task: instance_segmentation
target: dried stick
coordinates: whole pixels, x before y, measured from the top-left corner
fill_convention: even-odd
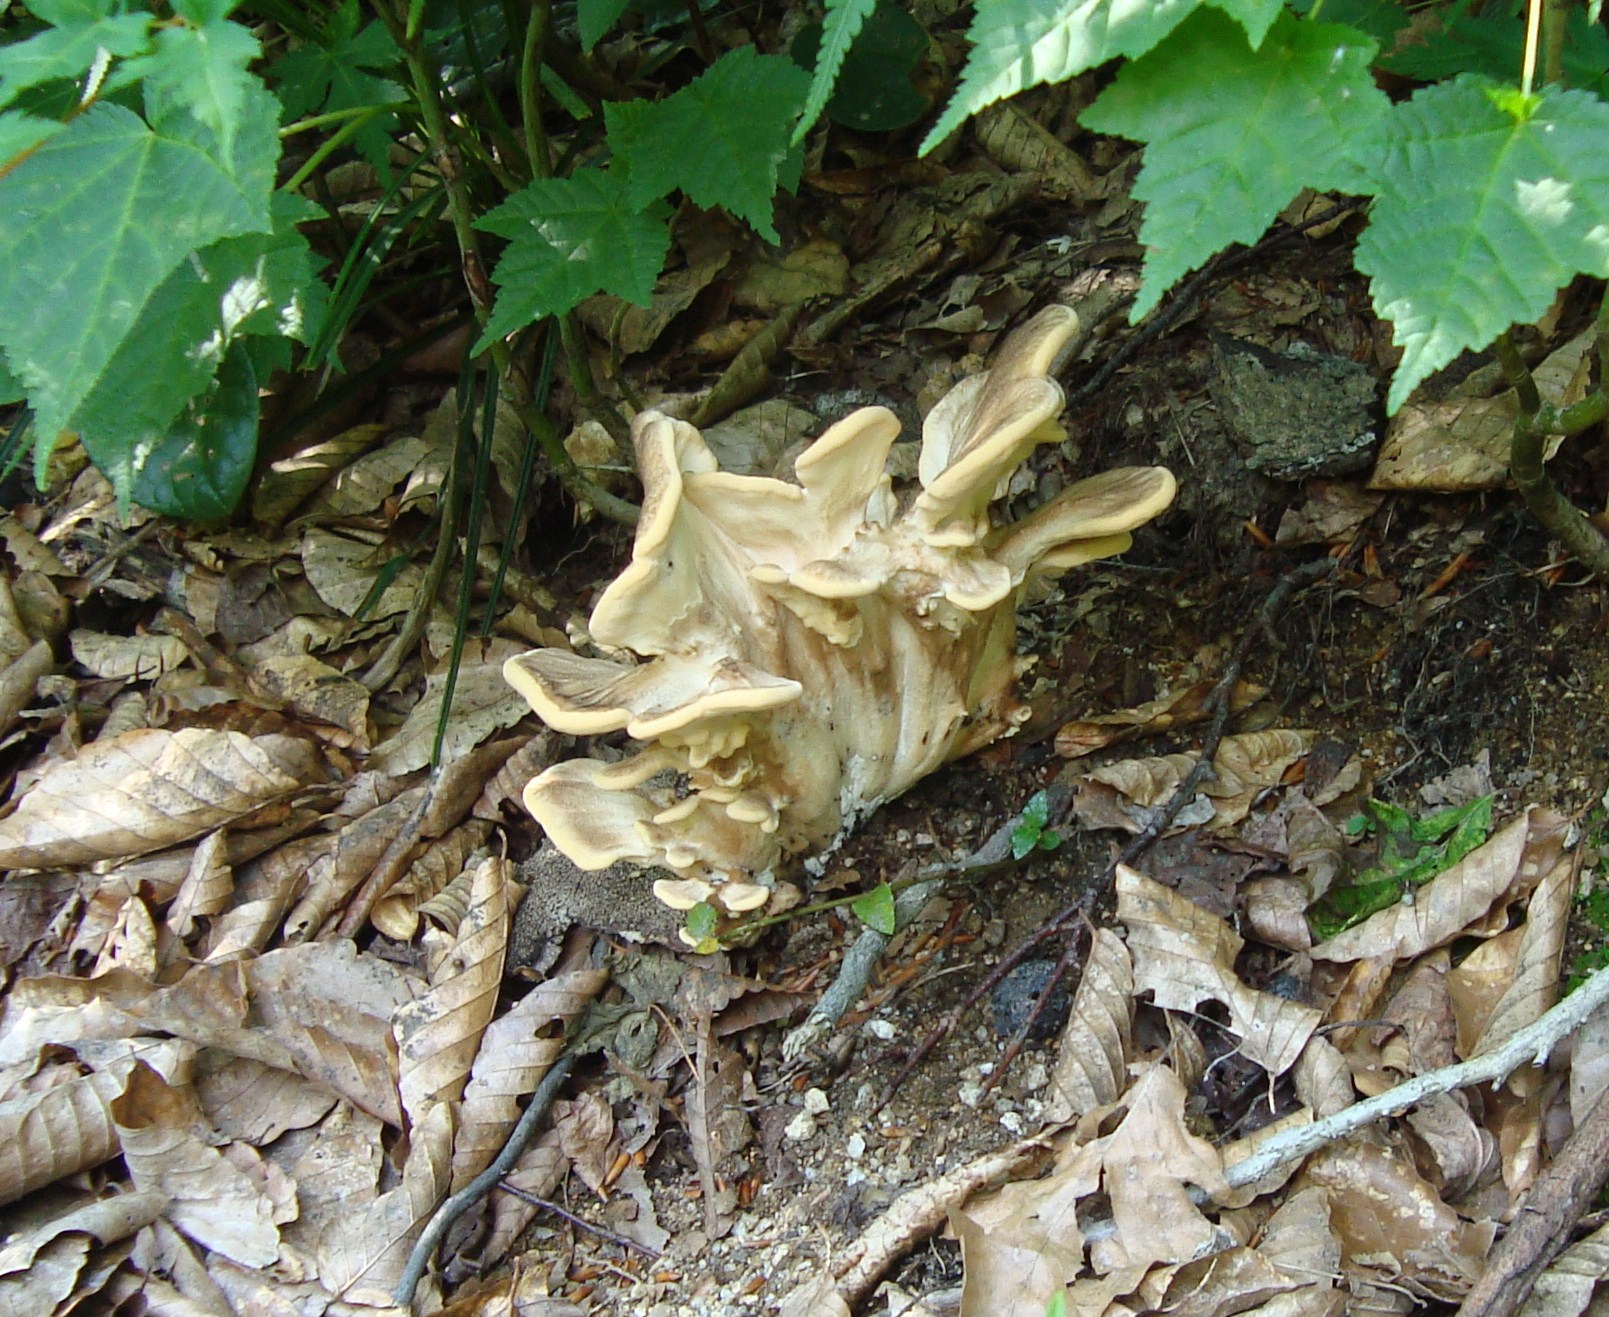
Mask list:
[[[393,1294],[396,1304],[406,1307],[411,1305],[415,1291],[437,1246],[456,1219],[465,1211],[486,1196],[515,1165],[573,1066],[575,1057],[565,1053],[555,1060],[533,1093],[529,1103],[504,1145],[490,1165],[463,1188],[442,1203],[430,1220],[413,1248]]]
[[[1461,1317],[1511,1317],[1527,1299],[1536,1280],[1567,1242],[1569,1230],[1590,1206],[1609,1174],[1609,1096],[1601,1096],[1555,1162],[1536,1179],[1507,1232],[1488,1257],[1486,1268],[1468,1294],[1460,1310]]]

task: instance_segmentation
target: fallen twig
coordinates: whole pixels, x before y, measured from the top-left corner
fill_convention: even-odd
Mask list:
[[[1594,1200],[1609,1174],[1609,1095],[1601,1096],[1554,1162],[1534,1182],[1502,1239],[1488,1256],[1486,1268],[1463,1301],[1459,1317],[1511,1317],[1528,1298],[1536,1280],[1566,1244],[1570,1229]]]
[[[554,1062],[535,1089],[528,1105],[493,1162],[462,1189],[452,1195],[439,1206],[413,1248],[392,1295],[399,1306],[410,1306],[419,1283],[439,1242],[460,1215],[487,1195],[515,1165],[574,1064],[574,1056],[565,1053]]]

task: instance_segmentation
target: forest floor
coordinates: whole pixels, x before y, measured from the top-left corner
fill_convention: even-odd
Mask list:
[[[993,1182],[1066,1171],[1070,1151],[1123,1127],[1081,1128],[1056,1094],[1090,1040],[1122,1037],[1112,1112],[1164,1071],[1186,1096],[1172,1123],[1149,1113],[1157,1148],[1183,1130],[1212,1144],[1243,1138],[1314,1103],[1298,1068],[1247,1057],[1239,1007],[1206,991],[1162,1012],[1140,948],[1116,1033],[1076,1034],[1068,1016],[1094,927],[1133,937],[1107,868],[1203,743],[1205,702],[1237,647],[1246,647],[1226,743],[1246,776],[1205,787],[1134,867],[1151,882],[1242,940],[1214,968],[1232,992],[1302,1002],[1311,1036],[1374,1018],[1384,1032],[1353,1028],[1335,1047],[1355,1096],[1468,1053],[1517,981],[1550,1000],[1596,965],[1595,838],[1609,785],[1609,608],[1473,448],[1503,422],[1487,361],[1469,359],[1389,422],[1381,405],[1395,350],[1370,309],[1348,249],[1359,219],[1263,243],[1207,273],[1162,331],[1141,335],[1121,314],[1139,263],[1122,150],[1091,161],[1107,184],[1099,197],[1020,187],[985,223],[946,228],[969,188],[1024,176],[964,154],[943,166],[887,166],[869,156],[807,176],[779,253],[686,210],[677,218],[686,276],[640,321],[594,306],[588,320],[604,391],[624,383],[647,405],[686,404],[719,373],[723,327],[807,295],[830,307],[856,295],[869,260],[937,244],[836,333],[781,360],[765,409],[739,414],[719,452],[769,470],[794,442],[857,405],[918,418],[952,380],[981,367],[1004,331],[1044,304],[1083,306],[1092,329],[1062,375],[1067,443],[1042,448],[1010,487],[1006,517],[1101,470],[1158,463],[1175,472],[1180,496],[1125,555],[1070,572],[1019,617],[1030,718],[1018,735],[947,766],[879,811],[830,859],[807,905],[964,860],[1049,789],[1059,842],[982,879],[955,879],[894,937],[857,1006],[801,1057],[783,1047],[864,929],[848,904],[780,921],[752,943],[697,957],[622,927],[573,931],[551,950],[572,977],[532,987],[505,952],[518,895],[511,867],[540,841],[518,800],[536,769],[589,747],[557,742],[500,682],[506,655],[535,644],[569,645],[603,586],[629,561],[631,537],[545,487],[522,535],[490,642],[471,641],[459,677],[445,759],[455,770],[426,791],[432,736],[451,644],[451,589],[391,678],[367,683],[419,594],[455,426],[446,375],[421,368],[358,392],[272,453],[240,525],[184,528],[120,511],[89,469],[63,470],[49,497],[19,491],[1,530],[11,602],[5,656],[36,684],[12,706],[4,768],[16,811],[1,822],[0,943],[8,976],[0,1066],[27,1196],[10,1211],[21,1266],[0,1271],[21,1311],[66,1311],[86,1294],[183,1296],[195,1312],[339,1311],[382,1304],[428,1217],[503,1139],[552,1056],[554,1023],[586,1019],[591,1043],[511,1180],[564,1215],[501,1191],[443,1253],[453,1312],[792,1313],[849,1311],[823,1290],[809,1291],[892,1233],[898,1261],[862,1286],[863,1312],[1044,1312],[1015,1247],[1042,1260],[1055,1232],[1037,1207],[965,1214],[980,1183],[933,1187],[982,1158],[1014,1148]],[[1458,1137],[1394,1123],[1369,1152],[1390,1161],[1375,1190],[1419,1206],[1452,1243],[1398,1256],[1347,1234],[1340,1175],[1312,1167],[1212,1227],[1269,1266],[1270,1220],[1315,1185],[1330,1197],[1335,1249],[1322,1290],[1269,1312],[1408,1311],[1458,1301],[1517,1198],[1568,1141],[1581,1079],[1560,1063],[1459,1101]],[[1334,874],[1377,865],[1354,821],[1379,799],[1418,820],[1455,807],[1486,808],[1495,838],[1525,833],[1511,881],[1457,900],[1460,921],[1425,945],[1406,945],[1399,927],[1339,961],[1316,959],[1262,901],[1311,861],[1294,829],[1320,815]],[[1070,1311],[1262,1311],[1290,1280],[1237,1290],[1133,1240],[1068,1290]],[[1596,512],[1609,496],[1609,445],[1577,443],[1552,464],[1577,506]],[[1072,974],[1037,1035],[998,1073],[1031,987],[1072,946]],[[1568,373],[1590,299],[1569,292],[1525,348]],[[1026,971],[961,1015],[971,993],[1000,960],[1081,901]],[[509,448],[496,448],[487,544],[508,512]],[[130,1227],[62,1224],[122,1189]],[[1483,940],[1510,949],[1477,988],[1457,977]],[[1081,1222],[1123,1208],[1113,1180],[1080,1200]],[[1427,865],[1414,882],[1475,883],[1469,861]],[[910,1053],[942,1019],[960,1017],[895,1088]],[[921,1222],[892,1225],[885,1212],[930,1189]],[[1028,105],[1053,130],[1073,109],[1048,95]],[[591,428],[573,435],[578,457],[608,467]],[[1403,985],[1453,981],[1410,1010]],[[218,785],[211,814],[173,805]],[[1127,729],[1073,724],[1142,709]],[[72,1116],[55,1113],[52,1093],[87,1093]]]

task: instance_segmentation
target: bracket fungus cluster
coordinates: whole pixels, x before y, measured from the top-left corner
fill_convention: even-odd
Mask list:
[[[727,913],[755,909],[767,902],[782,858],[831,847],[860,819],[946,762],[1016,730],[1028,712],[1016,700],[1015,608],[1034,581],[1127,549],[1131,532],[1171,503],[1176,481],[1163,467],[1118,468],[1073,485],[1017,523],[992,526],[988,507],[1035,444],[1061,440],[1062,390],[1048,373],[1079,323],[1071,308],[1051,306],[1006,338],[991,369],[961,381],[933,409],[924,424],[917,493],[902,506],[884,469],[899,423],[885,407],[865,407],[833,425],[797,459],[797,483],[722,472],[696,428],[651,410],[636,417],[633,432],[645,495],[631,563],[601,595],[590,622],[593,639],[615,657],[593,658],[550,647],[518,655],[506,663],[505,676],[552,728],[572,735],[625,731],[644,745],[619,763],[579,757],[550,767],[527,785],[524,800],[553,843],[584,871],[628,861],[663,871],[654,894],[679,909],[705,900]]]

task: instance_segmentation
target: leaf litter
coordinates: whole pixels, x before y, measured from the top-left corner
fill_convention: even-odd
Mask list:
[[[946,1272],[943,1243],[887,1286],[949,1292],[962,1314],[1083,1314],[1396,1311],[1462,1299],[1525,1198],[1609,1083],[1609,1036],[1597,1016],[1551,1057],[1419,1102],[1241,1184],[1234,1168],[1281,1138],[1412,1080],[1490,1053],[1544,1017],[1562,993],[1575,888],[1589,856],[1569,815],[1527,801],[1526,756],[1499,743],[1510,777],[1489,838],[1414,835],[1446,797],[1375,818],[1377,832],[1425,844],[1392,850],[1348,827],[1424,740],[1450,769],[1482,748],[1452,733],[1468,672],[1427,654],[1522,648],[1539,587],[1504,532],[1470,510],[1383,529],[1380,499],[1347,482],[1312,481],[1291,496],[1279,542],[1360,549],[1329,598],[1361,633],[1326,674],[1335,705],[1395,691],[1404,738],[1324,763],[1338,714],[1317,696],[1293,718],[1277,663],[1233,690],[1234,730],[1156,854],[1118,872],[1112,925],[1092,933],[1060,1035],[993,1088],[994,1036],[963,1036],[946,1072],[869,1116],[887,1061],[854,1056],[924,1029],[952,964],[994,955],[1031,927],[1051,866],[1096,868],[1111,830],[1138,833],[1193,769],[1222,645],[1222,585],[1147,585],[1118,567],[1025,621],[1040,666],[1027,685],[1046,726],[886,811],[841,858],[874,891],[919,850],[961,857],[1051,780],[1074,791],[1082,845],[1027,846],[1003,893],[945,892],[894,938],[882,974],[812,1069],[779,1062],[775,1027],[818,994],[850,929],[833,914],[795,923],[789,947],[681,958],[622,939],[553,938],[553,967],[531,980],[508,952],[528,871],[508,862],[532,840],[518,790],[562,750],[499,681],[501,656],[533,644],[584,644],[581,599],[604,565],[509,582],[519,606],[458,668],[444,775],[428,777],[453,618],[438,605],[399,680],[372,691],[362,680],[417,599],[425,575],[417,531],[443,489],[457,408],[437,387],[400,425],[353,425],[273,461],[252,495],[254,530],[196,534],[117,514],[109,489],[86,471],[62,500],[5,518],[0,687],[13,806],[0,821],[0,945],[8,978],[0,1034],[0,1311],[52,1313],[140,1302],[161,1312],[388,1311],[424,1224],[494,1158],[572,1034],[600,1052],[493,1194],[459,1225],[414,1304],[458,1311],[849,1312],[865,1304],[900,1258],[947,1230],[964,1261]],[[899,217],[918,240],[848,254],[825,237],[793,264],[729,249],[697,254],[616,345],[634,358],[661,349],[706,287],[750,311],[866,289],[815,319],[802,352],[832,366],[828,335],[873,297],[909,284],[902,333],[870,344],[862,384],[945,375],[970,345],[1075,272],[1062,253],[1025,246],[983,273],[948,268],[934,191]],[[1478,374],[1394,421],[1370,488],[1468,488],[1493,477],[1458,465],[1507,405]],[[1102,404],[1110,443],[1153,425],[1208,443],[1179,386],[1140,372]],[[1571,1314],[1601,1303],[1609,1250],[1603,1228],[1575,1240],[1540,1277],[1529,1312]],[[1323,321],[1303,279],[1261,270],[1204,308],[1211,326],[1276,331],[1288,303]],[[1051,194],[1104,203],[1117,178],[1086,179],[1064,159],[1028,164],[992,130],[984,149],[1050,177]],[[1580,388],[1578,342],[1538,372],[1560,399]],[[1545,676],[1576,617],[1551,599],[1557,636],[1535,638]],[[1151,691],[1117,660],[1130,634],[1149,646]],[[493,463],[504,508],[516,466],[504,434]],[[1539,796],[1590,800],[1584,777],[1539,784]],[[1050,455],[1032,477],[1053,492],[1069,473]],[[1017,202],[998,187],[973,207],[991,219]],[[617,308],[602,298],[582,315],[613,334]],[[1144,757],[1077,761],[1145,737]],[[1335,320],[1330,350],[1361,349]]]

